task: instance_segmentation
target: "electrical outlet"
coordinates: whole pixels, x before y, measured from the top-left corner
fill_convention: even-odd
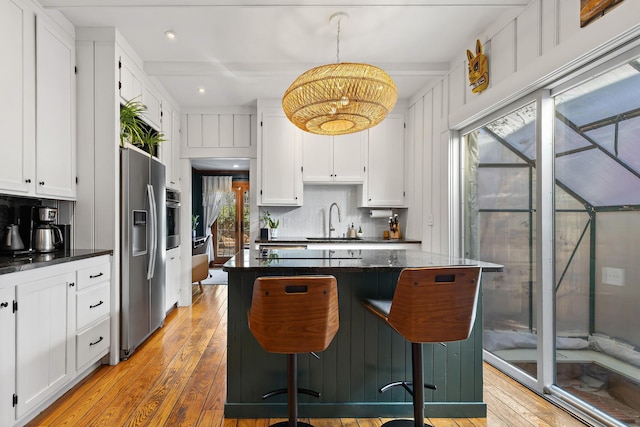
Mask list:
[[[602,283],[617,286],[625,286],[625,270],[620,268],[602,267]]]
[[[433,226],[434,224],[434,216],[432,213],[427,215],[427,225],[429,226]]]

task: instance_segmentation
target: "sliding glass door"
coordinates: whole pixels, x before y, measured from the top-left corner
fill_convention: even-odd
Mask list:
[[[464,131],[465,158],[465,256],[504,264],[504,273],[483,275],[483,333],[486,360],[538,392],[608,425],[640,425],[640,248],[640,59],[640,51],[629,50],[625,57],[595,66],[583,78],[579,76],[550,91],[546,90],[501,111]]]

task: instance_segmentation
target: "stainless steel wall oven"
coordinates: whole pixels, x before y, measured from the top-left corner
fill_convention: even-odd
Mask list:
[[[180,224],[180,191],[166,188],[166,225],[167,249],[177,248],[180,244],[180,236],[179,232]]]

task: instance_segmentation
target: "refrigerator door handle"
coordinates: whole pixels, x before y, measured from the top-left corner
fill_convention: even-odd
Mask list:
[[[147,272],[147,280],[153,278],[155,271],[155,266],[157,247],[157,211],[155,203],[155,199],[153,186],[149,184],[147,187],[147,192],[150,208],[151,245],[148,269]]]

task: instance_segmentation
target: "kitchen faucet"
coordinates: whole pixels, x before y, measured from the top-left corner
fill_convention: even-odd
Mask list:
[[[337,204],[335,202],[330,205],[329,214],[329,227],[328,238],[331,239],[331,235],[332,231],[335,231],[335,227],[333,226],[332,219],[332,210],[334,206],[336,207],[338,214],[338,218],[339,222],[341,222],[340,215],[340,210]]]

